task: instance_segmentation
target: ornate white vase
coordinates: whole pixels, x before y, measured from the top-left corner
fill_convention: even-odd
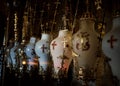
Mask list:
[[[17,48],[19,44],[18,42],[14,42],[14,46],[10,49],[10,55],[12,63],[13,69],[16,69],[17,67],[17,56],[16,58],[17,54],[16,51],[17,53]]]
[[[97,52],[99,44],[97,43],[99,42],[97,37],[97,33],[95,31],[95,20],[93,16],[93,15],[88,12],[86,12],[86,13],[82,15],[82,18],[81,16],[79,23],[80,21],[79,25],[79,29],[75,34],[74,32],[72,41],[73,47],[73,51],[77,54],[78,54],[77,60],[76,60],[78,64],[78,67],[82,67],[85,68],[89,67],[89,68],[93,67],[95,62],[97,58]]]
[[[119,80],[119,84],[120,82],[120,67],[119,69],[120,61],[120,12],[119,14],[115,14],[117,15],[113,18],[113,22],[111,30],[103,37],[102,44],[102,49],[105,55],[109,58],[111,58],[110,65],[112,69],[113,75],[117,77]],[[118,85],[120,86],[120,84]]]
[[[30,40],[28,44],[26,45],[25,46],[25,53],[27,57],[28,70],[31,70],[31,68],[35,68],[33,67],[38,66],[38,62],[35,60],[37,60],[35,52],[35,46],[36,38],[34,37],[30,37]]]
[[[47,33],[42,33],[41,38],[40,40],[36,42],[35,47],[35,53],[38,55],[39,59],[38,58],[39,62],[39,68],[41,71],[39,72],[47,71],[47,67],[48,69],[50,65],[50,58],[51,60],[50,53],[50,35]]]
[[[60,30],[58,36],[59,37],[57,37],[51,41],[50,48],[51,53],[54,67],[54,71],[56,75],[58,75],[63,72],[65,76],[67,74],[69,67],[70,64],[72,60],[72,44],[71,40],[72,36],[70,31],[66,29],[62,30]]]

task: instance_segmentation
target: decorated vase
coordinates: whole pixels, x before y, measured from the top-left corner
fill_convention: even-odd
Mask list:
[[[10,55],[13,68],[14,69],[18,68],[17,67],[17,50],[16,52],[18,45],[19,47],[19,43],[18,42],[14,42],[14,46],[10,49]]]
[[[102,43],[102,48],[103,52],[107,57],[111,59],[111,61],[109,61],[113,74],[113,75],[119,79],[119,84],[120,82],[120,67],[119,69],[120,61],[120,13],[117,13],[115,17],[113,17],[112,26],[111,30],[107,33],[106,34],[103,38]],[[118,85],[120,86],[120,84]]]
[[[47,71],[50,66],[50,58],[51,60],[50,53],[50,35],[47,33],[42,33],[41,38],[40,40],[36,42],[35,47],[35,52],[39,58],[38,57],[39,63],[39,68],[40,72],[43,72]]]
[[[84,68],[84,69],[93,67],[97,58],[96,54],[97,56],[97,54],[99,43],[97,36],[98,38],[98,36],[96,32],[95,31],[95,19],[93,15],[91,13],[87,12],[86,13],[82,15],[79,21],[79,30],[75,33],[74,33],[72,38],[73,50],[78,56],[76,59],[77,63],[78,63],[78,67],[80,67]]]
[[[36,38],[34,37],[30,37],[30,41],[29,42],[25,47],[25,53],[28,59],[27,58],[28,70],[32,70],[30,69],[33,68],[38,65],[37,61],[35,60],[37,60],[35,52],[35,46]]]
[[[53,62],[54,67],[54,71],[55,75],[60,76],[58,75],[62,75],[66,76],[68,72],[70,64],[71,64],[72,58],[72,49],[71,36],[72,38],[71,32],[67,29],[63,29],[65,30],[60,30],[57,37],[51,41],[50,48],[50,50]]]

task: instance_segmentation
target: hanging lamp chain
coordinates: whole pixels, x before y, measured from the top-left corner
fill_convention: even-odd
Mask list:
[[[18,19],[16,11],[14,14],[15,19],[14,17],[14,33],[15,41],[18,41],[18,34],[17,25]]]
[[[50,35],[51,33],[51,39],[53,39],[53,35],[52,32],[53,34],[53,29],[55,22],[57,11],[59,3],[60,4],[59,0],[57,0],[55,3],[56,5],[54,13],[53,19],[51,27],[51,30]]]
[[[76,17],[78,12],[79,0],[77,2],[76,9],[73,22],[72,27],[72,34],[73,34],[76,22]]]

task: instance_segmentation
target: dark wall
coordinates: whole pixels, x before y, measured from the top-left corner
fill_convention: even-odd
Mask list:
[[[0,13],[0,49],[3,44],[3,40],[5,29],[5,24],[6,26],[5,22],[6,23],[5,19],[5,15],[1,12]]]
[[[9,33],[8,35],[9,39],[14,37],[14,24],[13,26],[14,20],[14,12],[17,11],[19,19],[18,22],[18,29],[20,33],[19,32],[19,37],[21,40],[20,36],[21,38],[22,21],[23,21],[22,19],[24,18],[22,18],[25,5],[25,4],[27,0],[5,0],[0,0],[0,47],[2,44],[3,40],[4,30],[6,26],[6,19],[8,15],[8,10],[10,10],[10,20],[9,29]],[[104,20],[106,24],[106,31],[109,31],[111,29],[112,25],[112,16],[114,12],[116,9],[120,9],[120,0],[102,0],[102,6],[104,10],[105,14],[105,20]],[[50,16],[49,18],[53,19],[53,15],[55,8],[55,4],[54,2],[58,0],[28,0],[29,1],[31,1],[32,6],[35,6],[36,1],[37,1],[36,19],[35,25],[34,29],[35,27],[35,33],[39,32],[37,30],[38,29],[40,29],[40,25],[39,24],[41,12],[39,12],[43,9],[41,8],[44,7],[45,7],[46,10],[47,8],[47,6],[46,5],[44,6],[43,5],[44,2],[48,2],[45,4],[47,4],[49,2],[53,5],[50,7],[54,7],[50,10]],[[83,12],[84,12],[86,8],[85,4],[85,0],[79,0],[78,14],[77,15],[78,19],[79,19],[82,13]],[[67,1],[71,1],[72,13],[73,17],[75,13],[77,0],[69,0]],[[90,9],[92,12],[96,15],[95,7],[93,5],[95,0],[89,0],[91,5],[92,5]],[[63,14],[61,13],[59,11],[60,11],[63,10],[62,8],[58,7],[58,11],[59,13],[57,13],[57,17],[59,14]],[[46,18],[46,14],[43,19],[44,21],[47,20],[48,16]],[[7,7],[7,3],[9,3],[9,7]],[[61,3],[60,4],[61,6],[65,6]],[[65,0],[59,0],[62,2]],[[12,3],[15,1],[17,3]],[[38,33],[38,34],[39,35],[41,33]],[[58,22],[57,24],[59,24]],[[61,18],[60,19],[61,21]]]
[[[0,49],[3,44],[4,31],[5,23],[5,15],[3,9],[4,11],[4,5],[2,4],[3,0],[0,0]]]

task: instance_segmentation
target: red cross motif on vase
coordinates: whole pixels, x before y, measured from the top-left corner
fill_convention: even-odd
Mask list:
[[[46,47],[45,47],[44,43],[42,47],[41,48],[43,53],[46,51],[44,50],[48,48]]]
[[[117,41],[117,38],[116,40],[112,34],[109,40],[106,41],[109,43],[110,43],[110,47],[113,48],[113,43]]]
[[[55,40],[52,44],[53,48],[54,51],[55,47],[56,46],[58,45],[54,42],[56,42]]]

